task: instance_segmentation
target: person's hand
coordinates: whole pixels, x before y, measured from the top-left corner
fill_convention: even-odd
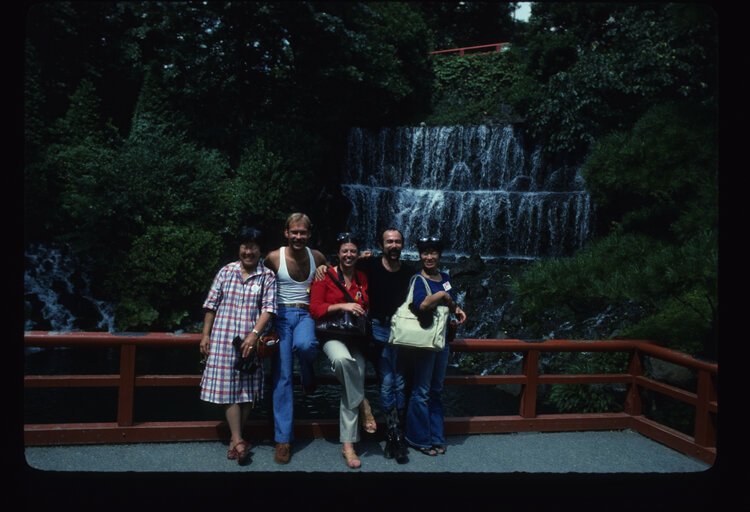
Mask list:
[[[199,347],[201,354],[206,355],[206,357],[209,353],[210,341],[210,337],[205,335],[201,337],[201,341]]]
[[[354,302],[350,303],[344,303],[342,308],[351,312],[356,316],[359,316],[365,313],[365,309],[358,303]]]
[[[326,275],[326,272],[328,268],[329,267],[324,264],[317,267],[315,273],[314,279],[318,281],[324,280]]]
[[[373,253],[373,252],[369,250],[365,250],[360,253],[359,258],[368,258],[372,257]]]
[[[463,310],[460,307],[456,306],[456,309],[454,313],[457,319],[457,323],[460,324],[464,323],[466,320],[467,316]]]
[[[244,340],[240,347],[242,352],[242,357],[245,358],[249,356],[255,348],[259,340],[259,336],[252,331]]]

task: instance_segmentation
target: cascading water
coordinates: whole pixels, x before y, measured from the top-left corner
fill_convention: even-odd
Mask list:
[[[445,255],[477,254],[483,257],[522,258],[530,259],[546,256],[564,256],[581,247],[588,236],[592,209],[591,200],[577,171],[563,168],[550,172],[542,166],[538,150],[530,154],[523,148],[521,137],[512,125],[498,126],[474,126],[385,128],[378,130],[352,128],[349,135],[342,190],[353,206],[347,228],[360,234],[366,248],[376,248],[376,232],[392,225],[401,230],[408,242],[428,234],[441,236],[449,242]]]
[[[114,308],[112,304],[97,299],[92,296],[90,281],[86,273],[80,269],[81,265],[65,252],[59,248],[32,245],[25,252],[24,291],[25,305],[27,312],[24,328],[28,330],[36,329],[58,331],[74,331],[83,328],[90,330],[105,329],[109,332],[114,332]]]

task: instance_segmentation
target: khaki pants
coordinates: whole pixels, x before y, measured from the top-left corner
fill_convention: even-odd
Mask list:
[[[338,340],[327,340],[323,346],[323,351],[331,362],[334,373],[342,386],[340,406],[340,443],[349,442],[354,443],[360,441],[359,422],[359,406],[364,398],[364,386],[366,366],[366,359],[356,342],[346,344]]]

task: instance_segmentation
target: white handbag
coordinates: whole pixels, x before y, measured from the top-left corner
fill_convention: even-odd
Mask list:
[[[448,306],[439,305],[432,312],[432,323],[427,327],[422,327],[418,318],[409,307],[413,300],[413,293],[416,279],[420,278],[426,289],[428,296],[432,294],[429,285],[424,277],[416,274],[411,281],[408,295],[405,301],[396,311],[391,319],[391,328],[389,340],[389,344],[400,346],[438,351],[442,350],[445,346],[446,328],[450,313]]]

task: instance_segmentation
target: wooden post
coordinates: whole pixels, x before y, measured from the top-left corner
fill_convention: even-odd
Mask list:
[[[522,418],[532,418],[536,417],[536,407],[538,376],[538,368],[539,350],[530,350],[524,354],[522,366],[523,366],[523,372],[526,378],[526,384],[522,386],[520,409],[519,413]]]
[[[624,412],[633,416],[640,416],[642,413],[642,403],[638,387],[637,380],[643,373],[643,366],[640,351],[636,350],[632,350],[628,372],[632,377],[628,389],[624,407]]]
[[[121,347],[120,364],[120,373],[118,399],[118,407],[117,422],[118,426],[133,426],[133,420],[134,391],[135,385],[135,359],[136,347],[132,344],[123,344]]]
[[[699,370],[698,375],[697,400],[696,409],[694,439],[696,444],[707,447],[716,447],[716,430],[714,421],[709,410],[709,402],[716,399],[716,390],[711,376],[709,372],[705,370]]]

